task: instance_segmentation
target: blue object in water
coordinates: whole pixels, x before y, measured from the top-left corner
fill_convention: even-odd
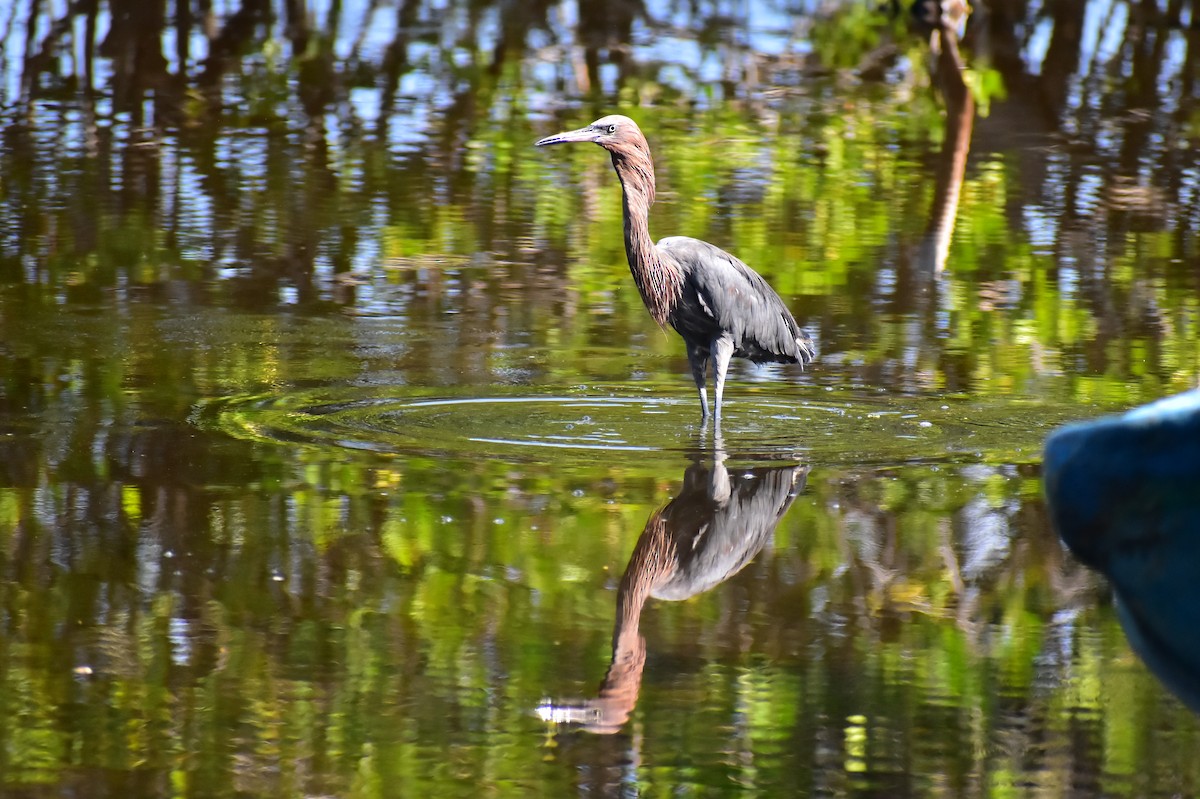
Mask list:
[[[1062,538],[1079,559],[1108,576],[1115,590],[1121,620],[1132,645],[1161,679],[1194,710],[1200,713],[1200,390],[1195,390],[1139,408],[1121,416],[1067,426],[1053,433],[1045,442],[1044,483],[1052,521]]]

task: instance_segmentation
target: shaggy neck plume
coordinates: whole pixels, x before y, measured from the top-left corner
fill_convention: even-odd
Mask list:
[[[648,225],[648,213],[655,196],[655,181],[653,163],[647,153],[633,149],[612,152],[612,161],[623,188],[624,234],[627,257],[633,278],[645,305],[654,320],[661,326],[665,326],[682,288],[682,276],[677,265],[662,257],[650,236]]]

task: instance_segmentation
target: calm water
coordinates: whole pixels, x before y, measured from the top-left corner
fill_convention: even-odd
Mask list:
[[[1103,579],[1076,563],[1047,524],[1039,465],[1043,437],[1062,422],[1124,409],[1196,385],[1200,375],[1200,176],[1193,6],[987,3],[960,27],[961,43],[860,4],[647,3],[646,11],[588,4],[310,3],[306,18],[268,0],[143,5],[127,13],[55,2],[7,11],[0,90],[0,794],[16,796],[1185,796],[1200,793],[1200,723],[1130,651]],[[618,182],[598,148],[535,150],[531,142],[610,111],[636,116],[655,149],[660,183],[651,232],[701,236],[733,251],[770,279],[821,348],[812,369],[734,366],[721,433],[701,426],[681,341],[647,316],[624,264]]]

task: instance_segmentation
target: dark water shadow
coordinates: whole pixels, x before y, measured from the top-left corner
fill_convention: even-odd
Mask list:
[[[576,725],[591,733],[606,734],[617,733],[628,720],[637,703],[647,656],[647,643],[640,631],[640,617],[648,598],[679,602],[715,588],[746,567],[770,541],[775,529],[805,485],[809,469],[807,465],[757,466],[730,472],[721,436],[715,435],[712,451],[696,451],[692,465],[687,466],[679,494],[650,516],[634,548],[618,588],[610,665],[596,697],[580,701],[547,701],[537,708],[537,714],[547,722]]]

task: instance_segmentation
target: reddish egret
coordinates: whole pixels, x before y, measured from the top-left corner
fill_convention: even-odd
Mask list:
[[[812,340],[800,328],[779,296],[760,275],[734,256],[702,240],[680,236],[667,237],[654,244],[648,230],[648,213],[655,196],[655,175],[648,143],[636,123],[625,116],[610,114],[583,128],[543,138],[536,146],[589,141],[608,150],[623,189],[625,248],[633,279],[650,314],[661,327],[669,323],[684,339],[693,376],[699,393],[703,420],[709,416],[705,374],[710,357],[713,363],[715,419],[720,420],[724,383],[731,356],[745,357],[756,363],[771,362],[807,364],[815,357]]]

